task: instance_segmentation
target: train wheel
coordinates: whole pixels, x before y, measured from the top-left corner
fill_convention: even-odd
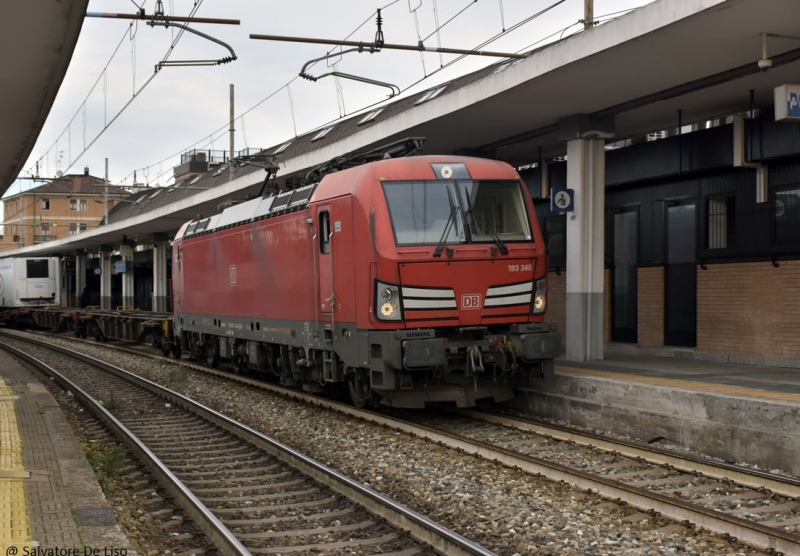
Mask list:
[[[182,351],[180,343],[176,341],[173,345],[172,350],[171,349],[172,354],[175,359],[181,359],[182,353]]]
[[[348,388],[351,400],[356,407],[363,408],[370,402],[371,392],[369,385],[364,379],[363,373],[357,370],[356,370],[348,382]]]
[[[216,342],[207,342],[205,347],[206,355],[206,363],[210,366],[215,368],[219,365],[220,357],[217,349],[216,348]]]
[[[164,357],[168,357],[170,354],[171,350],[168,348],[162,348],[161,350],[162,354]]]

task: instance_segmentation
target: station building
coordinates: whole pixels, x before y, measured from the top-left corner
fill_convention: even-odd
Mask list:
[[[740,362],[795,365],[800,359],[800,227],[800,124],[775,120],[772,105],[760,109],[679,128],[659,130],[633,140],[606,143],[604,335],[607,350],[638,347],[638,353],[676,353],[673,348],[693,348],[678,355]],[[549,290],[549,316],[566,327],[565,293],[567,265],[566,213],[552,209],[550,199],[542,199],[541,170],[536,168],[521,171],[532,193],[550,257]],[[566,161],[552,161],[544,172],[549,187],[566,187]]]

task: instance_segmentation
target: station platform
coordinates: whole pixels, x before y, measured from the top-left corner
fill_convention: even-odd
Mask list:
[[[574,425],[621,435],[645,442],[668,442],[734,463],[748,463],[767,470],[775,469],[800,476],[800,369],[738,364],[679,357],[669,357],[624,353],[608,350],[604,360],[586,362],[556,361],[555,376],[548,380],[533,380],[529,387],[523,387],[516,403],[517,409],[539,417],[561,421]]]
[[[135,554],[118,523],[114,512],[106,500],[86,459],[70,427],[56,402],[34,375],[6,352],[0,349],[0,550],[3,555],[11,556],[29,554],[86,554],[87,547],[111,554],[113,549]]]
[[[578,363],[562,360],[557,361],[557,370],[566,372],[590,374],[597,376],[607,376],[622,375],[628,380],[704,390],[747,397],[774,399],[800,404],[800,369],[792,368],[717,362],[686,358],[640,355],[616,352],[606,352],[604,360]]]

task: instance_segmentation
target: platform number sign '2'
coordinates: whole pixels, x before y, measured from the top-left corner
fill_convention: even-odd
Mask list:
[[[551,210],[558,212],[570,212],[574,211],[574,190],[566,188],[552,188],[551,193]]]

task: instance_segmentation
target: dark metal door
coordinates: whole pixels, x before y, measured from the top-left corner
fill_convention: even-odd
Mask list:
[[[614,215],[613,241],[614,241],[612,286],[612,325],[611,336],[613,342],[623,342],[636,343],[638,334],[638,216],[638,207],[632,207]]]
[[[672,346],[695,347],[697,340],[697,279],[696,256],[696,206],[694,200],[667,206],[667,213],[665,283],[665,344]]]

